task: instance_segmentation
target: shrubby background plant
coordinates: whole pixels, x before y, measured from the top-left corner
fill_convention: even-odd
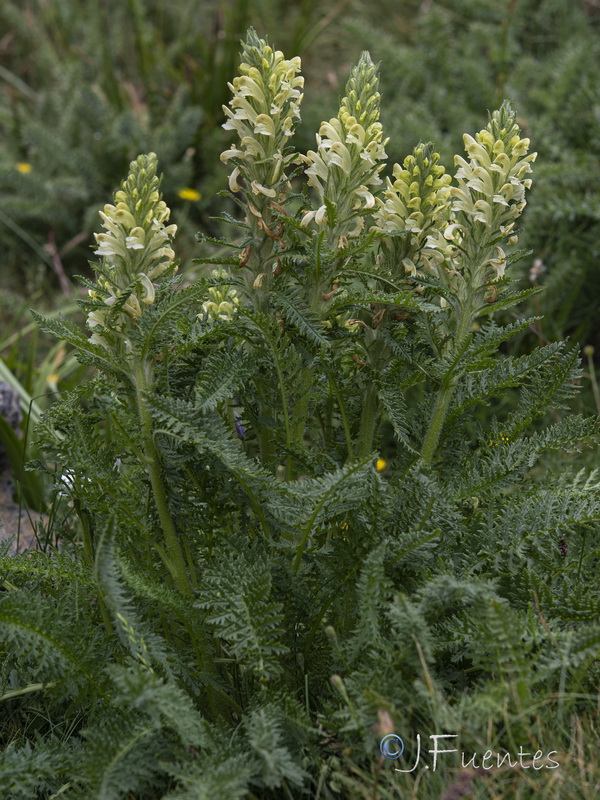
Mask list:
[[[210,273],[193,281],[178,273],[176,227],[160,191],[155,153],[139,156],[101,216],[94,281],[86,279],[85,323],[35,314],[42,330],[69,344],[90,374],[48,407],[37,430],[38,467],[56,486],[48,534],[60,538],[65,516],[76,533],[61,551],[1,559],[2,717],[0,775],[12,797],[152,798],[323,797],[455,796],[470,784],[475,797],[594,797],[598,659],[598,477],[579,456],[597,451],[600,421],[568,410],[582,375],[576,346],[556,341],[515,356],[501,350],[537,320],[498,321],[497,315],[538,295],[513,284],[517,222],[524,208],[534,156],[509,104],[500,103],[484,129],[464,134],[464,151],[452,165],[429,144],[418,144],[380,179],[390,145],[380,123],[379,71],[366,53],[352,70],[336,116],[321,125],[315,149],[301,156],[290,143],[299,120],[302,84],[299,59],[288,59],[250,30],[228,108],[226,160],[234,213],[219,212],[231,238],[204,237]],[[446,764],[438,772],[399,776],[378,754],[381,736],[457,732],[462,751],[558,750],[561,769],[548,773],[512,769],[477,777]]]

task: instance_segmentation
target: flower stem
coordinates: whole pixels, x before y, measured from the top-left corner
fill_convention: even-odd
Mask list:
[[[378,417],[377,389],[371,382],[365,391],[361,419],[358,445],[356,451],[357,457],[362,458],[366,457],[373,449],[373,443]]]
[[[134,374],[138,409],[143,438],[145,462],[152,488],[155,503],[162,529],[166,546],[167,561],[166,565],[173,577],[175,583],[180,592],[185,595],[191,595],[192,591],[177,533],[169,511],[165,487],[163,482],[159,455],[154,442],[151,414],[143,394],[151,387],[147,377],[144,363],[138,360],[135,364]]]
[[[330,376],[330,384],[337,399],[345,435],[347,450],[347,462],[351,461],[353,457],[353,445],[351,433],[346,406],[344,399],[335,379]]]
[[[437,448],[439,440],[454,388],[454,383],[451,379],[443,383],[438,393],[426,435],[422,445],[421,458],[426,464],[430,464]]]
[[[437,395],[429,425],[423,443],[421,451],[421,460],[427,464],[431,464],[437,448],[450,403],[458,377],[451,368],[444,378]],[[469,334],[472,322],[472,310],[473,298],[471,294],[465,302],[462,308],[453,349],[456,354]]]

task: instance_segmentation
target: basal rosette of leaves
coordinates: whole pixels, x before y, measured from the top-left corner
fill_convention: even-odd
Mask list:
[[[99,242],[99,309],[116,296],[101,324],[109,346],[89,340],[90,328],[37,316],[42,328],[71,343],[97,375],[47,410],[36,433],[45,469],[61,491],[45,524],[62,548],[15,559],[0,554],[0,699],[8,712],[0,717],[0,778],[14,800],[57,797],[156,800],[317,797],[338,800],[406,794],[433,800],[457,790],[457,761],[441,758],[436,768],[400,774],[382,757],[381,738],[400,735],[412,758],[418,732],[425,752],[431,734],[455,735],[458,752],[527,752],[532,758],[520,769],[468,773],[475,792],[492,790],[500,797],[594,797],[593,750],[600,639],[597,588],[599,480],[592,466],[600,438],[600,420],[568,412],[581,372],[576,348],[558,341],[514,359],[501,346],[532,324],[528,318],[501,325],[491,317],[496,309],[516,306],[524,296],[512,287],[510,264],[492,262],[495,247],[511,237],[527,191],[530,159],[507,104],[472,141],[452,185],[431,147],[419,144],[371,207],[357,194],[366,225],[342,248],[315,219],[303,225],[306,202],[281,177],[276,200],[249,183],[232,185],[240,234],[204,259],[220,269],[190,284],[172,274],[171,239],[151,157],[136,159]],[[286,61],[251,32],[244,46],[270,76]],[[317,275],[338,279],[324,297]],[[542,769],[528,769],[536,750],[544,752]],[[561,769],[551,773],[545,754],[551,750]],[[370,186],[358,161],[355,185]],[[389,258],[398,246],[411,265]],[[235,156],[240,172],[256,167]]]

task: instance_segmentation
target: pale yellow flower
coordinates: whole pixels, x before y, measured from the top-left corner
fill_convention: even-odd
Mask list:
[[[466,133],[463,138],[468,160],[460,156],[455,156],[457,186],[452,188],[452,211],[458,222],[451,235],[446,231],[446,236],[461,244],[465,226],[473,226],[471,240],[479,242],[484,235],[487,240],[508,240],[512,245],[517,241],[514,232],[515,221],[526,206],[525,191],[531,187],[531,179],[526,177],[531,171],[531,163],[535,161],[537,153],[527,155],[530,143],[529,138],[521,138],[515,115],[509,104],[505,102],[491,117],[487,127],[473,137]],[[503,276],[506,264],[506,257],[502,248],[496,245],[494,255],[485,262],[486,273],[497,279]],[[479,225],[480,233],[476,233],[475,224]]]
[[[211,319],[232,320],[240,302],[236,289],[229,285],[225,284],[208,288],[209,299],[202,304],[203,313]],[[212,270],[211,276],[216,280],[223,280],[227,278],[227,271],[220,269]],[[202,314],[197,316],[201,318]]]
[[[130,166],[130,172],[121,189],[115,193],[114,204],[106,204],[100,214],[104,231],[94,234],[98,246],[94,253],[104,259],[98,269],[100,276],[96,288],[89,291],[90,299],[98,303],[98,307],[88,313],[87,326],[94,331],[90,341],[108,348],[107,340],[100,334],[108,328],[121,329],[128,318],[134,321],[142,314],[143,307],[154,303],[156,294],[154,282],[169,269],[173,269],[175,254],[170,245],[178,227],[167,223],[171,212],[159,194],[159,179],[156,174],[157,164],[156,154],[140,155]],[[118,315],[112,310],[115,305],[119,310]]]
[[[440,163],[440,155],[433,150],[433,144],[418,144],[411,155],[407,156],[402,165],[395,164],[393,168],[394,181],[387,178],[387,186],[382,199],[377,198],[377,209],[373,216],[375,224],[371,230],[381,234],[391,267],[403,266],[405,274],[415,277],[421,269],[431,271],[444,261],[444,252],[448,245],[441,234],[447,223],[447,211],[450,199],[450,186],[451,178]]]
[[[305,171],[310,185],[316,189],[319,200],[319,210],[305,212],[301,225],[306,226],[313,221],[318,225],[331,225],[326,211],[325,198],[336,210],[336,226],[331,235],[331,241],[339,241],[339,236],[353,237],[359,234],[363,226],[361,213],[375,207],[375,197],[371,188],[382,184],[379,174],[383,168],[386,156],[382,127],[379,121],[380,99],[377,70],[368,53],[364,52],[351,73],[337,117],[323,122],[317,135],[317,151],[310,150],[301,159],[307,166]]]
[[[298,56],[287,61],[281,51],[275,51],[250,28],[243,47],[240,74],[228,85],[233,95],[228,107],[222,106],[227,119],[223,126],[227,130],[236,131],[239,141],[221,154],[221,160],[226,163],[233,158],[238,159],[240,163],[233,171],[229,180],[230,190],[235,192],[241,189],[238,179],[240,175],[245,177],[254,194],[261,194],[269,198],[275,198],[277,186],[288,179],[283,170],[295,158],[294,154],[283,154],[300,116],[299,110],[303,95],[304,78],[300,75],[301,61]]]

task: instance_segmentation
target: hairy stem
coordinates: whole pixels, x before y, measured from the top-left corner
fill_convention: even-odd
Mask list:
[[[430,464],[436,451],[454,388],[454,383],[451,378],[443,383],[438,392],[429,425],[423,443],[421,453],[421,458],[425,463]]]

